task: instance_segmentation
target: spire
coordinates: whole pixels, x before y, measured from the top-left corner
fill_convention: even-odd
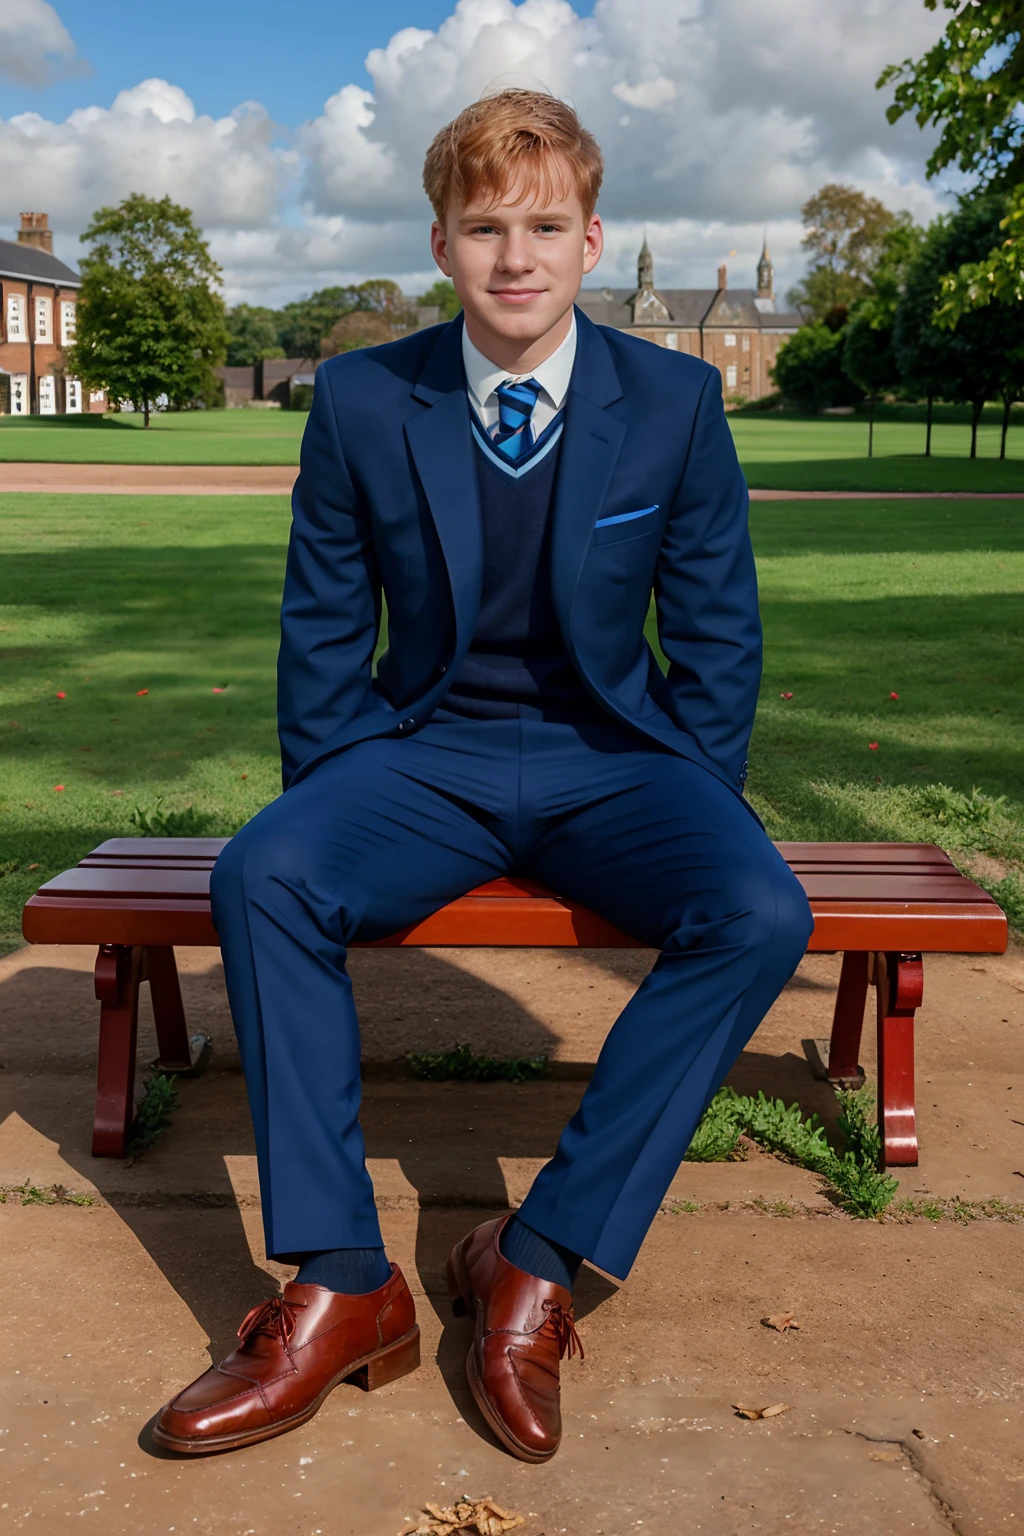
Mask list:
[[[649,248],[645,229],[643,241],[638,260],[638,289],[642,291],[654,290],[653,258]]]
[[[767,244],[766,230],[763,237],[763,248],[757,267],[757,297],[768,300],[774,300],[774,270]]]

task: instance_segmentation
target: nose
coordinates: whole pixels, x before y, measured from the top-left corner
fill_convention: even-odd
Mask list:
[[[505,236],[500,245],[497,264],[499,269],[511,275],[516,275],[531,270],[534,264],[528,241],[519,233],[510,233]]]

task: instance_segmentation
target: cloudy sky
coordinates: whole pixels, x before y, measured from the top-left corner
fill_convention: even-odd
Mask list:
[[[931,141],[909,122],[890,128],[874,82],[883,65],[924,51],[944,21],[917,0],[426,0],[379,0],[371,6],[320,0],[187,0],[115,14],[93,0],[0,0],[0,236],[12,238],[22,209],[49,212],[58,254],[74,266],[81,249],[77,239],[94,209],[135,191],[170,196],[192,208],[224,269],[226,298],[278,304],[325,284],[388,275],[415,294],[435,278],[426,243],[431,212],[419,184],[424,149],[436,130],[501,76],[516,85],[534,79],[574,104],[605,150],[606,254],[591,283],[629,284],[646,227],[661,286],[712,286],[717,263],[728,257],[732,285],[748,287],[766,228],[781,292],[801,275],[799,204],[826,180],[843,180],[926,219],[941,207],[944,189],[924,182],[923,167]]]

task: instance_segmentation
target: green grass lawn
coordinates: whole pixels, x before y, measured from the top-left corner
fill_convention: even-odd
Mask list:
[[[0,462],[25,462],[200,465],[271,465],[296,463],[306,413],[280,410],[238,409],[155,414],[150,428],[144,431],[142,415],[134,414],[18,418],[0,417]]]
[[[278,791],[278,765],[274,721],[274,666],[288,508],[286,498],[64,498],[21,494],[0,499],[5,558],[0,571],[0,937],[15,939],[22,903],[41,881],[78,859],[104,837],[132,833],[132,811],[186,813],[197,832],[230,833]],[[766,634],[766,670],[751,762],[750,793],[774,837],[938,840],[982,874],[1024,927],[1024,509],[1013,503],[802,503],[756,503],[753,512]]]
[[[759,414],[730,416],[730,422],[748,480],[754,489],[990,492],[1012,490],[1024,495],[1024,425],[1015,424],[1009,433],[1008,460],[998,461],[998,411],[988,410],[979,434],[979,459],[968,460],[969,430],[960,412],[945,407],[933,431],[933,458],[923,458],[924,428],[913,410],[888,409],[875,428],[876,457],[867,460],[867,424],[863,418],[807,418]],[[300,437],[306,418],[302,412],[240,410],[157,414],[148,433],[137,415],[20,419],[0,418],[0,461],[223,465],[297,464]]]

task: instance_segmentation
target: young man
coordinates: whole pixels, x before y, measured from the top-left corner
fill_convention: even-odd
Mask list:
[[[254,1122],[268,1256],[299,1264],[296,1280],[244,1319],[238,1348],[163,1409],[154,1438],[178,1452],[203,1452],[250,1444],[305,1422],[342,1379],[372,1388],[415,1368],[419,1350],[412,1298],[400,1271],[385,1258],[359,1123],[359,1034],[345,965],[347,944],[409,926],[482,882],[516,870],[584,903],[662,954],[608,1035],[584,1098],[518,1213],[473,1230],[449,1256],[452,1303],[475,1319],[467,1374],[478,1405],[499,1439],[524,1461],[546,1461],[559,1446],[559,1358],[577,1347],[570,1290],[582,1258],[625,1278],[706,1104],[801,959],[812,923],[803,893],[742,796],[760,669],[760,632],[745,488],[723,413],[719,374],[703,362],[591,324],[572,302],[601,253],[599,150],[570,107],[544,94],[515,89],[469,107],[429,147],[423,180],[433,205],[432,252],[464,305],[457,321],[322,364],[303,442],[283,603],[278,705],[285,792],[232,839],[214,870],[212,897]],[[653,590],[666,675],[643,638]],[[389,648],[372,671],[383,597],[387,598]]]

